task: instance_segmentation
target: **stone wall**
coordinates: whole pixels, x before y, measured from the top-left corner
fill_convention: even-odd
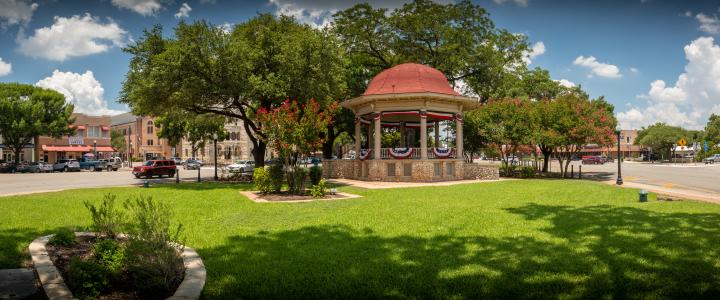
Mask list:
[[[433,181],[434,167],[433,163],[424,159],[423,161],[414,161],[412,165],[412,172],[411,181],[416,182],[426,182]]]
[[[323,160],[322,166],[324,178],[344,178],[353,179],[357,177],[355,173],[357,161],[355,160],[342,160]]]
[[[496,165],[485,164],[469,163],[465,163],[464,168],[464,179],[481,180],[499,180],[499,167]]]

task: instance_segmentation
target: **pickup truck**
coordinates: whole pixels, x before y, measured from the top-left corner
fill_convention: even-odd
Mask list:
[[[108,171],[116,171],[120,168],[122,167],[122,160],[117,157],[113,157],[115,158],[105,159],[101,159],[101,161],[105,163],[105,169]]]
[[[712,155],[708,157],[703,160],[705,164],[712,163],[720,163],[720,154],[712,154]]]
[[[87,158],[83,158],[79,161],[80,167],[80,169],[87,170],[97,171],[101,171],[106,168],[106,163],[100,160],[92,160]]]

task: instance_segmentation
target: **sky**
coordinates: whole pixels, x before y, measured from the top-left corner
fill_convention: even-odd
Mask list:
[[[593,97],[603,96],[615,106],[616,115],[623,129],[637,129],[659,121],[691,129],[702,129],[711,113],[720,113],[720,1],[676,1],[642,0],[609,1],[573,0],[479,0],[475,2],[487,10],[497,27],[528,36],[531,48],[525,57],[530,68],[540,67],[549,70],[552,77],[565,85],[580,85]],[[131,57],[121,49],[141,36],[144,29],[160,23],[168,35],[180,20],[192,21],[204,19],[221,27],[243,22],[259,13],[292,15],[302,22],[321,27],[331,23],[333,12],[347,8],[360,1],[306,0],[265,0],[243,1],[203,0],[98,0],[74,1],[52,0],[0,0],[0,81],[28,83],[57,90],[76,106],[76,111],[91,114],[115,114],[128,111],[128,107],[116,102]],[[374,6],[392,9],[402,6],[405,0],[367,0]]]

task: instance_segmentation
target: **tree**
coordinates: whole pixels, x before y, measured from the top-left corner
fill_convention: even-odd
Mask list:
[[[472,162],[475,155],[480,153],[481,150],[490,146],[491,140],[491,131],[492,123],[487,123],[490,117],[485,117],[484,112],[480,110],[475,110],[466,113],[463,118],[463,139],[464,153],[461,154],[466,162]]]
[[[242,120],[252,145],[256,166],[263,166],[266,148],[266,137],[262,127],[255,117],[260,109],[267,110],[286,99],[315,99],[321,107],[329,107],[332,102],[345,97],[346,87],[344,80],[342,51],[335,38],[327,33],[298,23],[293,17],[275,17],[269,14],[261,14],[235,27],[230,33],[205,22],[189,24],[182,22],[174,29],[174,38],[163,38],[160,25],[146,32],[143,37],[124,50],[133,55],[120,98],[120,102],[129,104],[135,113],[146,115],[160,116],[169,111],[182,111],[200,115],[209,114]]]
[[[75,130],[68,126],[75,121],[72,117],[73,105],[66,102],[64,95],[55,91],[24,84],[12,83],[0,83],[0,133],[3,137],[4,142],[15,153],[15,162],[20,162],[20,154],[25,146],[38,136],[46,136],[57,138],[73,134]]]
[[[672,157],[674,150],[674,146],[678,140],[687,136],[687,132],[680,127],[668,125],[664,123],[657,123],[646,127],[648,128],[643,127],[638,133],[635,143],[637,145],[643,145],[650,148],[655,152],[663,153],[667,158]]]
[[[115,149],[120,153],[125,153],[126,147],[126,143],[125,136],[118,130],[112,130],[111,133],[111,146]]]
[[[466,0],[444,5],[427,0],[417,0],[406,4],[401,8],[388,13],[386,9],[377,9],[366,3],[358,4],[348,9],[335,14],[333,28],[346,50],[351,66],[351,74],[362,88],[349,85],[354,96],[360,94],[371,77],[379,72],[402,62],[415,62],[431,66],[443,72],[454,86],[464,83],[466,93],[479,95],[482,101],[487,101],[501,86],[507,74],[524,67],[523,58],[527,49],[526,37],[496,28],[485,9]]]
[[[720,144],[720,115],[711,114],[706,125],[704,129],[704,139],[708,141],[712,145]]]
[[[211,140],[216,137],[220,140],[224,140],[227,135],[224,126],[226,118],[211,114],[194,115],[196,114],[175,112],[173,113],[168,113],[160,117],[156,118],[156,124],[159,128],[158,137],[167,139],[169,144],[173,145],[177,145],[185,138],[190,145],[191,149],[191,156],[197,157],[197,150],[205,146],[206,141]]]
[[[328,125],[333,122],[332,116],[337,106],[330,106],[327,111],[321,110],[320,105],[314,100],[308,101],[306,105],[302,105],[295,101],[286,100],[282,105],[267,110],[262,108],[258,114],[258,120],[265,130],[266,141],[279,155],[282,161],[288,184],[290,188],[290,193],[297,194],[305,193],[300,182],[304,181],[304,177],[298,169],[298,159],[301,154],[308,154],[318,149],[325,141],[325,135]]]
[[[549,104],[545,112],[552,121],[547,129],[545,134],[552,139],[547,142],[554,147],[554,151],[561,167],[561,176],[566,177],[571,159],[579,153],[585,145],[593,143],[603,146],[612,145],[614,138],[614,129],[617,123],[613,113],[613,107],[602,98],[590,100],[572,93],[560,96]]]

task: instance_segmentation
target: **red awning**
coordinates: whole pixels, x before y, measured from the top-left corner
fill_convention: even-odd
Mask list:
[[[42,149],[43,151],[52,152],[88,152],[92,150],[92,147],[86,146],[52,146],[42,145]]]
[[[103,131],[108,131],[111,129],[107,126],[102,126],[101,129]]]
[[[78,130],[84,130],[87,128],[83,125],[77,125],[76,128]]]
[[[111,147],[107,146],[97,146],[96,149],[97,152],[115,152],[115,149]],[[88,147],[92,150],[93,147]]]

